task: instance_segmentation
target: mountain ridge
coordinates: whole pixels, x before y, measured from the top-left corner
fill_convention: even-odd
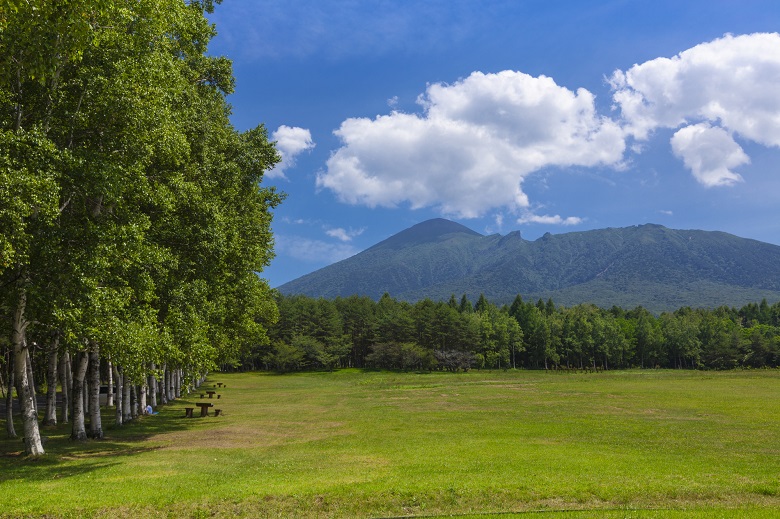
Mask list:
[[[396,298],[413,301],[427,297],[440,300],[465,293],[474,298],[483,292],[489,300],[499,303],[509,302],[519,293],[525,298],[551,298],[558,304],[570,305],[589,302],[602,306],[645,307],[655,311],[673,310],[682,306],[737,306],[762,299],[780,300],[780,246],[739,237],[719,231],[677,230],[654,224],[545,235],[533,241],[524,240],[518,230],[507,234],[482,235],[460,224],[441,218],[419,223],[384,240],[352,257],[296,279],[279,287],[280,292],[330,298],[358,294],[377,299],[386,292]]]

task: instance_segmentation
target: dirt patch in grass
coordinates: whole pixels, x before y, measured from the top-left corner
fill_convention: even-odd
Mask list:
[[[173,432],[152,437],[150,441],[160,441],[166,443],[162,448],[169,450],[183,450],[190,449],[194,446],[201,447],[222,449],[241,448],[251,445],[275,446],[285,444],[319,441],[338,436],[343,436],[351,434],[342,422],[319,422],[315,423],[301,422],[286,422],[262,427],[239,424],[232,424],[206,429]]]

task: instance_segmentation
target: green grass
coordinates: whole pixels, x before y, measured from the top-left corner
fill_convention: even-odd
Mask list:
[[[107,428],[107,439],[83,444],[67,441],[68,427],[49,429],[48,454],[42,460],[22,457],[20,440],[0,441],[0,516],[95,517],[372,517],[414,516],[513,517],[509,512],[544,517],[780,517],[780,371],[699,372],[633,371],[565,375],[539,372],[473,372],[465,374],[405,374],[349,371],[290,375],[250,374],[216,374],[209,380],[228,383],[217,403],[225,416],[185,420],[183,407],[199,398],[182,399],[153,415],[119,429]]]

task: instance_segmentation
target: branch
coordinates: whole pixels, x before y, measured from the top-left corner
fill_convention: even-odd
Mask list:
[[[71,193],[66,201],[61,205],[59,209],[59,213],[63,213],[64,211],[70,203],[73,197],[73,193]]]

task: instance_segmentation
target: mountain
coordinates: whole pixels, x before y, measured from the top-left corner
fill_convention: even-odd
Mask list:
[[[377,299],[385,292],[398,299],[413,301],[427,297],[438,301],[466,293],[473,301],[482,293],[494,303],[509,303],[519,293],[527,300],[552,298],[556,303],[568,306],[588,302],[604,307],[618,306],[629,308],[641,305],[653,311],[673,310],[683,306],[701,307],[738,306],[765,298],[771,302],[780,300],[780,247],[720,232],[693,230],[675,230],[652,224],[553,235],[549,233],[534,241],[524,240],[519,232],[484,236],[462,225],[443,219],[435,219],[418,224],[387,239],[356,255],[280,286],[281,293],[330,298],[358,294]]]

